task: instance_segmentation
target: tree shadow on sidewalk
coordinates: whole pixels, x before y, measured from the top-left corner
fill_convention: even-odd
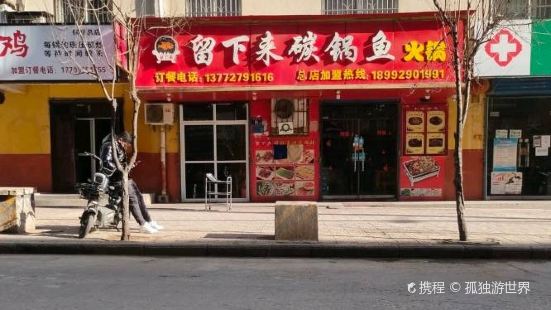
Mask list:
[[[35,232],[29,235],[40,236],[59,238],[65,238],[78,239],[79,230],[80,226],[56,225],[41,225],[36,227]]]
[[[273,240],[275,239],[274,235],[257,234],[239,233],[208,233],[202,238],[211,239],[243,239],[264,240]]]

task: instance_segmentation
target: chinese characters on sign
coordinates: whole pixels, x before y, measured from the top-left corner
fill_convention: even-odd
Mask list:
[[[19,30],[16,30],[12,36],[4,36],[0,35],[0,57],[5,57],[8,53],[16,56],[23,57],[27,57],[28,47],[26,44],[26,35]]]
[[[412,40],[403,47],[407,54],[403,57],[403,61],[434,62],[445,62],[447,57],[446,50],[446,43],[442,41],[433,41],[429,40],[425,43]],[[306,35],[294,37],[294,41],[288,50],[287,55],[292,57],[296,63],[313,61],[318,63],[320,59],[316,45],[318,35],[308,30]],[[333,62],[347,60],[355,63],[358,55],[358,47],[353,44],[354,38],[351,34],[341,38],[339,33],[335,32],[331,41],[323,51],[329,55]],[[212,65],[216,43],[216,39],[198,34],[190,43],[196,65]],[[282,61],[283,57],[272,52],[276,47],[271,31],[266,31],[261,40],[255,53],[258,61],[262,61],[266,66],[270,66],[270,59]],[[395,60],[395,56],[389,53],[391,45],[383,31],[379,30],[372,40],[372,47],[373,55],[365,58],[368,62],[381,59]],[[246,35],[241,35],[222,42],[222,47],[232,49],[232,59],[234,64],[239,64],[239,54],[248,51],[244,43],[250,41],[250,37]],[[163,59],[159,61],[172,61],[172,59]]]
[[[73,26],[26,25],[22,26],[4,26],[0,28],[0,80],[4,81],[23,80],[95,80],[96,77],[87,73],[96,72],[104,79],[112,79],[113,75],[112,66],[108,63],[113,61],[114,49],[113,34],[110,26],[85,26],[80,30]]]
[[[166,34],[144,36],[141,44],[145,52],[141,55],[144,65],[140,68],[138,86],[173,85],[206,86],[213,85],[286,84],[344,83],[361,84],[375,82],[386,82],[395,83],[421,81],[432,82],[453,81],[453,75],[449,74],[448,45],[440,24],[432,22],[414,23],[416,31],[410,33],[405,24],[398,27],[389,22],[380,25],[362,24],[341,24],[305,27],[279,26],[227,26],[223,29],[215,25],[202,27],[198,30],[173,37],[180,52],[178,60],[157,58],[159,65],[153,64],[152,50],[153,42]],[[423,27],[427,29],[426,33],[420,31]]]

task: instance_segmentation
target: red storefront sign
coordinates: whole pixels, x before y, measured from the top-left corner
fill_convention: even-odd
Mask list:
[[[451,44],[446,37],[439,21],[331,22],[333,21],[309,23],[301,22],[246,24],[197,24],[183,34],[171,34],[162,29],[142,33],[141,50],[137,84],[141,88],[169,87],[225,87],[238,86],[265,87],[279,85],[305,86],[330,85],[400,84],[450,82],[454,80],[451,68]]]

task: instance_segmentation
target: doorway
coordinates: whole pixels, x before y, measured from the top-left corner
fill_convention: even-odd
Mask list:
[[[321,157],[322,199],[356,200],[361,199],[392,199],[396,197],[397,182],[396,178],[398,134],[397,130],[398,116],[398,104],[394,102],[328,102],[321,105]]]
[[[95,161],[87,157],[79,156],[83,152],[90,152],[98,155],[102,140],[111,130],[111,105],[105,100],[56,100],[50,102],[51,139],[52,145],[51,153],[52,161],[52,169],[53,193],[71,193],[75,191],[75,183],[84,182],[91,177],[98,168]],[[117,117],[117,130],[122,127],[122,112]]]
[[[551,105],[549,97],[532,96],[514,97],[497,97],[490,97],[488,103],[486,145],[486,198],[491,199],[535,199],[551,199],[551,158],[549,154],[551,126]]]
[[[245,201],[249,200],[248,151],[248,111],[246,103],[203,103],[185,104],[180,108],[181,118],[181,163],[183,180],[181,189],[183,200],[190,201],[203,201],[205,190],[204,185],[206,173],[212,173],[217,179],[224,179],[228,176],[232,176],[232,195],[236,201]]]

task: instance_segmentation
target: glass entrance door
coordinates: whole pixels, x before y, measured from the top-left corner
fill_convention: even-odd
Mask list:
[[[321,146],[322,162],[322,198],[327,199],[361,199],[394,198],[396,193],[397,137],[397,103],[382,103],[378,104],[357,102],[349,103],[338,103],[327,103],[322,105],[322,142]]]
[[[111,118],[77,118],[75,126],[75,145],[76,161],[75,165],[76,171],[76,181],[79,183],[86,182],[99,168],[96,160],[89,157],[79,155],[80,153],[89,152],[98,155],[101,147],[103,138],[109,134],[111,130]]]
[[[181,155],[183,181],[182,196],[187,201],[199,201],[204,199],[204,181],[206,173],[213,173],[218,179],[224,179],[228,176],[232,176],[233,186],[233,199],[246,201],[248,197],[248,158],[247,154],[248,146],[247,132],[248,134],[247,107],[246,103],[223,103],[209,104],[201,103],[184,105],[181,108],[181,144],[182,148]]]

